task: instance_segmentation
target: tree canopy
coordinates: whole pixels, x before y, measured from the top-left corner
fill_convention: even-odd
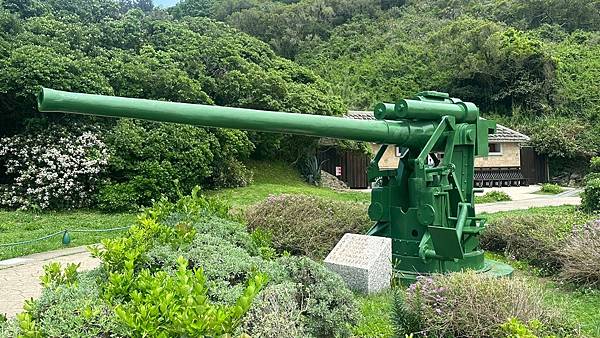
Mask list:
[[[223,21],[270,44],[275,52],[310,68],[332,84],[334,91],[352,109],[370,109],[375,102],[396,100],[426,89],[445,91],[462,99],[475,102],[487,116],[492,115],[511,127],[532,134],[536,148],[541,152],[556,157],[580,160],[585,163],[591,154],[600,152],[599,104],[595,94],[600,91],[600,1],[535,0],[531,1],[505,0],[436,0],[432,1],[334,0],[259,1],[255,0],[184,0],[170,11],[176,16],[207,16]],[[560,126],[567,118],[582,128],[560,128],[548,134],[553,126]],[[191,7],[207,9],[194,11]]]
[[[203,103],[329,115],[341,113],[344,109],[340,99],[328,93],[329,85],[310,70],[278,56],[265,44],[224,24],[208,18],[196,17],[174,20],[166,11],[150,8],[146,1],[86,0],[72,1],[4,0],[0,12],[0,25],[5,27],[0,39],[0,112],[7,118],[12,117],[13,128],[22,121],[21,114],[34,112],[34,94],[40,86],[73,91],[195,103]]]
[[[338,114],[348,109],[370,109],[375,102],[396,100],[426,89],[439,90],[479,105],[483,112],[514,128],[530,134],[537,149],[550,156],[585,161],[600,150],[600,106],[596,97],[600,84],[600,1],[535,0],[526,2],[514,0],[433,0],[182,0],[176,6],[166,9],[155,8],[149,0],[0,0],[0,111],[5,121],[2,133],[10,133],[23,127],[23,116],[33,116],[33,94],[40,85],[69,90],[187,102],[203,103],[320,114]],[[272,156],[291,144],[301,144],[271,135],[245,133],[255,145],[254,155]],[[566,120],[582,128],[560,128]]]

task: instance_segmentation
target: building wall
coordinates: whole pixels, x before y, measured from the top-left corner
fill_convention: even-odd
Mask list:
[[[502,154],[498,155],[491,155],[487,157],[479,157],[475,158],[475,167],[479,168],[492,167],[520,167],[520,148],[519,143],[502,143]],[[395,169],[398,165],[399,158],[396,154],[396,147],[391,145],[386,150],[379,163],[380,169]],[[381,146],[378,144],[371,144],[372,150],[375,155]]]
[[[520,148],[519,143],[501,143],[502,151],[502,155],[490,155],[486,157],[475,157],[475,168],[490,167],[520,167]]]

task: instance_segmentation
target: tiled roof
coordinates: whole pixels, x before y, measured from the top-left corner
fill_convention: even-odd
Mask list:
[[[530,139],[528,136],[511,129],[502,125],[497,124],[495,133],[489,135],[489,141],[502,142],[509,142],[524,143],[530,141]]]
[[[529,141],[531,139],[529,137],[523,134],[502,125],[497,124],[496,132],[494,134],[490,134],[489,139],[490,142],[504,142],[508,143],[512,142],[517,143],[524,143]],[[373,112],[367,111],[350,111],[344,116],[347,118],[361,120],[375,120]]]

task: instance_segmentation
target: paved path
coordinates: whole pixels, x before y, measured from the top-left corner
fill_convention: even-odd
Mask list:
[[[490,213],[502,211],[516,210],[527,209],[533,207],[558,206],[563,205],[579,205],[581,201],[580,197],[542,197],[540,198],[535,198],[523,200],[518,200],[503,202],[481,204],[477,204],[475,207],[477,213],[481,213],[485,212]]]
[[[92,258],[85,247],[74,247],[65,249],[36,254],[27,256],[0,261],[0,314],[6,314],[9,318],[22,311],[25,300],[32,298],[36,298],[40,296],[42,288],[39,277],[43,274],[43,266],[53,262],[59,262],[64,266],[68,263],[81,263],[79,271],[89,270],[99,266],[99,260]]]
[[[542,187],[535,185],[531,186],[519,187],[491,188],[485,188],[484,192],[495,190],[506,192],[511,197],[512,201],[478,204],[476,206],[476,211],[479,213],[487,212],[488,213],[503,211],[527,209],[533,207],[558,206],[563,205],[578,205],[582,202],[579,196],[581,189],[566,188],[564,192],[554,195],[535,194]]]

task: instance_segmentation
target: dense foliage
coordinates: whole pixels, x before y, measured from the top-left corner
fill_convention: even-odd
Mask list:
[[[394,314],[392,319],[396,327],[396,333],[400,336],[412,334],[420,336],[447,337],[512,337],[507,330],[514,330],[507,323],[520,324],[536,333],[530,337],[563,336],[574,333],[559,312],[544,303],[544,293],[540,288],[535,288],[522,278],[497,278],[469,272],[420,278],[406,290],[398,290],[394,297]]]
[[[272,241],[275,248],[280,252],[287,251],[293,254],[300,254],[319,259],[324,258],[341,238],[346,233],[364,233],[370,228],[371,224],[367,214],[367,205],[359,203],[337,201],[304,195],[284,195],[269,196],[266,200],[248,209],[246,213],[249,228],[264,231],[272,235]]]
[[[600,178],[595,178],[587,181],[586,182],[583,194],[582,195],[582,208],[587,211],[590,212],[600,211]]]
[[[582,170],[600,148],[600,111],[593,93],[599,91],[600,62],[599,1],[536,0],[525,3],[517,1],[477,0],[462,1],[336,0],[259,1],[255,0],[184,0],[168,10],[154,8],[149,0],[42,1],[1,0],[0,9],[0,89],[0,136],[22,133],[29,118],[36,116],[33,95],[40,85],[76,91],[196,103],[201,103],[330,115],[342,113],[346,107],[364,109],[379,101],[390,101],[432,88],[477,103],[484,114],[533,137],[531,143],[539,153],[550,155],[552,167],[569,172]],[[118,210],[146,204],[162,195],[172,197],[196,185],[211,188],[246,185],[252,177],[242,163],[249,157],[297,159],[315,144],[313,139],[236,131],[221,132],[204,128],[187,128],[123,121],[116,124],[102,120],[109,139],[105,140],[112,155],[98,200],[103,209]],[[69,123],[80,120],[98,125],[98,121],[52,114],[41,118]],[[151,135],[152,142],[139,142],[140,135]],[[198,139],[184,138],[188,133]],[[174,138],[178,144],[167,145]]]
[[[34,95],[40,86],[73,91],[194,103],[213,104],[326,115],[339,114],[344,110],[341,100],[329,94],[329,85],[311,71],[276,55],[267,44],[216,21],[206,18],[175,19],[163,10],[153,9],[149,1],[104,0],[82,1],[1,0],[0,5],[0,100],[0,135],[9,136],[23,132],[30,119],[34,117],[69,126],[78,121],[85,124],[102,125],[111,157],[100,202],[108,209],[121,209],[125,206],[146,205],[161,195],[175,197],[179,189],[185,193],[195,185],[211,188],[243,185],[249,182],[250,175],[242,163],[250,156],[295,157],[309,142],[302,139],[237,131],[122,121],[118,122],[80,117],[65,117],[61,114],[36,114]],[[3,182],[12,186],[15,181]]]
[[[111,175],[99,193],[99,207],[108,210],[127,210],[164,196],[172,200],[177,198],[178,193],[190,191],[195,185],[200,184],[206,188],[245,186],[251,181],[251,174],[241,162],[249,158],[253,145],[244,134],[233,130],[216,129],[211,131],[191,126],[153,123],[127,120],[122,120],[106,135],[106,142],[111,151],[108,169]]]
[[[590,211],[600,211],[600,157],[593,157],[590,162],[590,172],[585,176],[584,181],[584,191],[582,195],[582,206],[585,210]]]
[[[315,43],[329,38],[332,29],[357,17],[365,17],[373,19],[382,13],[382,9],[403,3],[403,0],[387,0],[383,1],[363,0],[315,0],[291,1],[229,0],[223,1],[209,0],[183,0],[170,10],[176,17],[193,16],[199,16],[212,17],[225,22],[270,44],[277,53],[289,58],[293,58],[299,53],[309,48]]]
[[[598,126],[598,107],[593,98],[585,94],[598,90],[598,75],[600,71],[600,60],[598,50],[599,32],[563,32],[560,28],[544,26],[535,31],[524,31],[482,17],[459,16],[450,20],[437,17],[428,12],[409,7],[384,16],[379,21],[359,20],[336,28],[327,42],[301,55],[298,61],[313,67],[333,84],[349,105],[364,109],[379,100],[392,101],[428,87],[448,92],[452,95],[477,103],[485,114],[493,113],[502,122],[534,137],[532,143],[539,152],[555,157],[584,161],[600,149]]]
[[[244,332],[252,336],[322,337],[347,336],[358,315],[353,296],[339,276],[331,272],[319,263],[305,257],[277,257],[264,235],[247,233],[245,226],[230,216],[228,205],[219,200],[203,198],[195,188],[192,194],[173,203],[163,199],[144,211],[126,236],[102,241],[103,246],[94,249],[92,253],[101,260],[101,267],[89,272],[76,273],[76,266],[69,266],[63,271],[58,264],[48,266],[42,279],[46,287],[39,299],[29,303],[23,313],[13,322],[0,326],[0,336],[13,337],[21,334],[27,337],[58,337],[67,336],[88,337],[109,336],[113,337],[238,336]]]
[[[574,1],[555,0],[515,1],[480,0],[458,1],[445,0],[427,1],[320,0],[279,1],[233,0],[184,0],[170,11],[177,16],[205,16],[221,20],[266,42],[279,54],[309,66],[333,84],[335,93],[339,94],[351,108],[371,108],[375,102],[396,100],[425,89],[444,90],[454,96],[477,103],[484,113],[491,114],[506,124],[530,135],[535,149],[553,158],[552,165],[565,170],[581,170],[587,160],[600,151],[600,118],[598,104],[593,94],[599,90],[600,62],[600,2],[580,0]]]

